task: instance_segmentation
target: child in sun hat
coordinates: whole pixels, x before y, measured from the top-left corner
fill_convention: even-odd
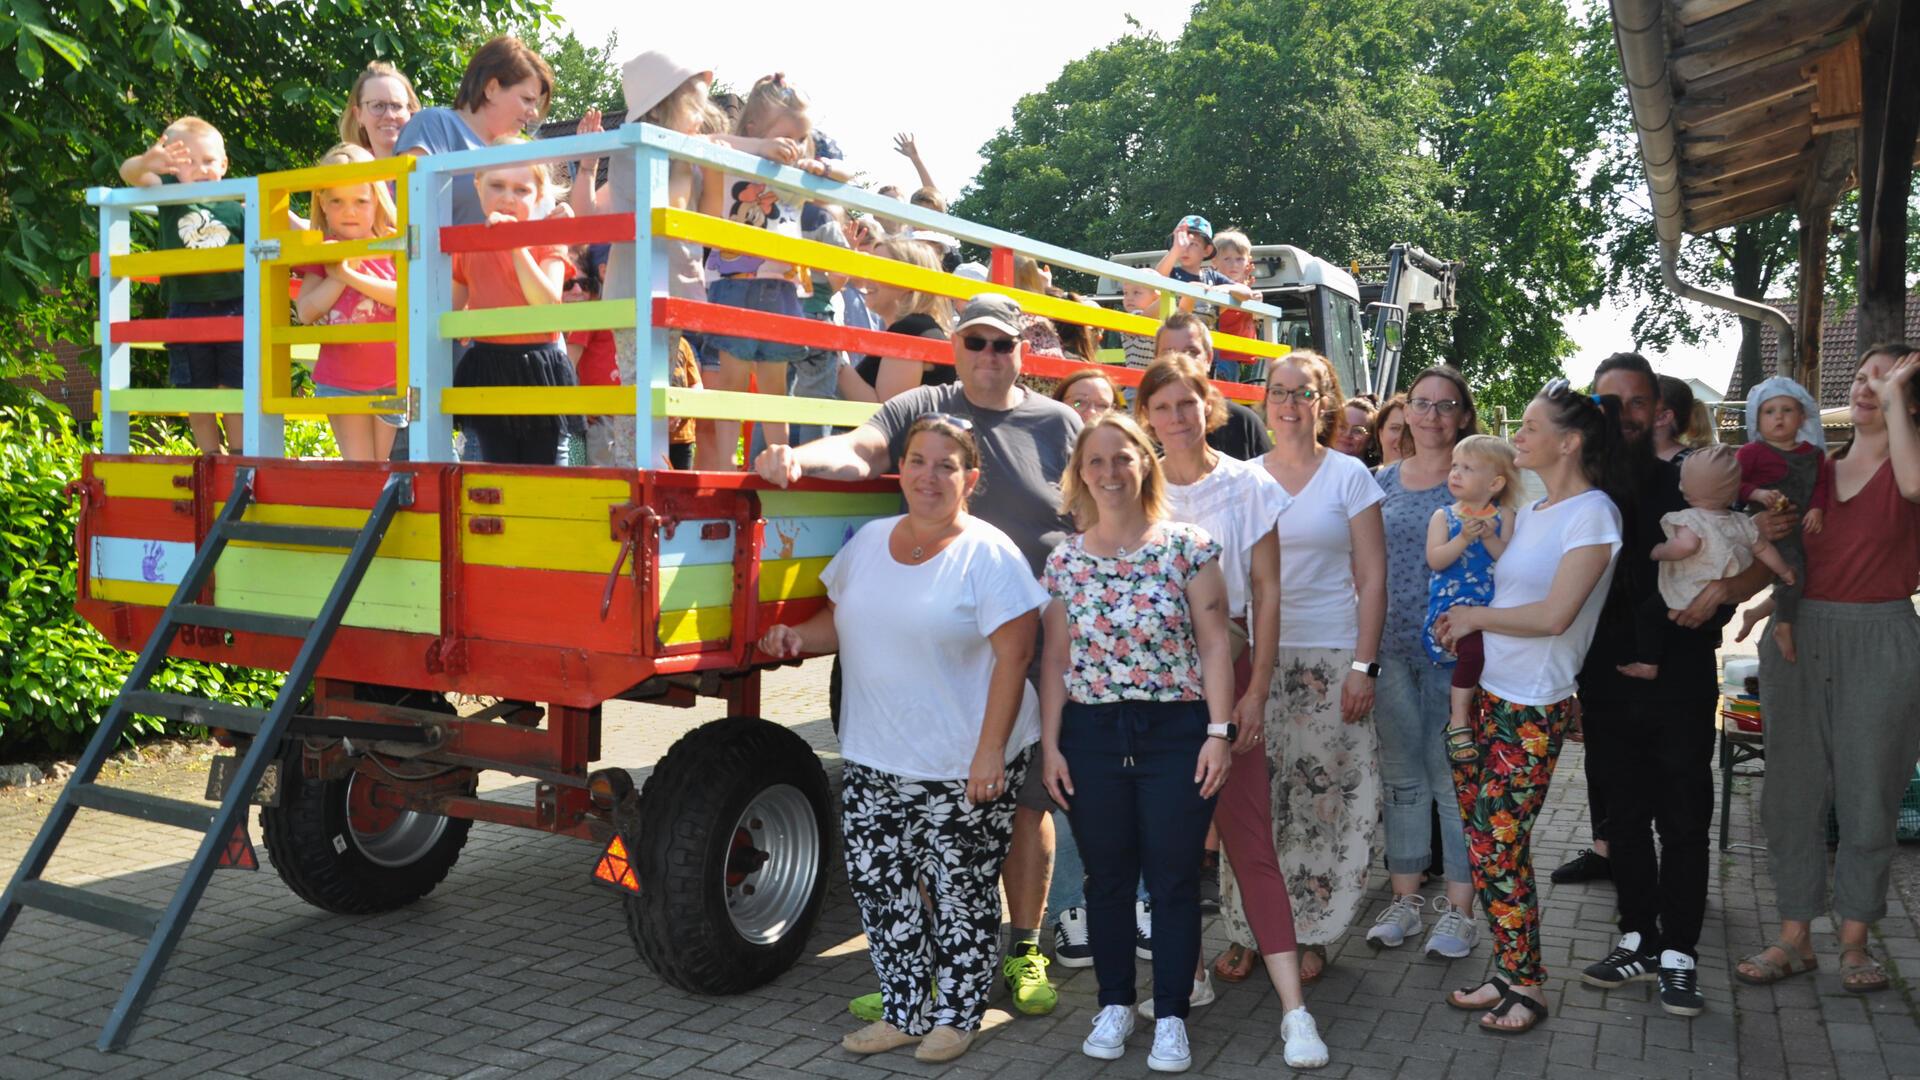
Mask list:
[[[1818,403],[1807,389],[1788,377],[1771,377],[1756,385],[1749,394],[1746,410],[1748,441],[1735,452],[1740,474],[1738,495],[1750,511],[1776,509],[1789,505],[1803,511],[1800,527],[1776,544],[1787,564],[1803,577],[1805,565],[1803,533],[1820,533],[1832,486],[1832,467],[1825,454],[1825,440]],[[1796,655],[1791,633],[1804,583],[1784,578],[1772,591],[1775,614],[1771,631],[1783,656],[1791,661]]]

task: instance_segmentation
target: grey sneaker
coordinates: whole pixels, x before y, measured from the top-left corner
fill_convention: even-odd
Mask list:
[[[1433,902],[1434,909],[1441,913],[1425,944],[1424,952],[1431,959],[1461,959],[1470,955],[1477,941],[1478,925],[1464,913],[1454,907],[1443,897],[1437,897]]]
[[[1375,949],[1398,947],[1411,937],[1418,936],[1424,927],[1421,912],[1425,906],[1425,900],[1416,893],[1398,897],[1380,914],[1366,935],[1366,943]]]

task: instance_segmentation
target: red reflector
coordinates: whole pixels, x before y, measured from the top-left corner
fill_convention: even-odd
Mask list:
[[[627,850],[622,837],[616,834],[609,842],[596,864],[593,874],[594,880],[611,888],[636,894],[640,893],[640,887],[631,865]]]
[[[254,871],[259,870],[259,864],[255,850],[251,843],[246,824],[244,820],[236,825],[234,833],[230,836],[216,863],[216,868],[233,868]]]

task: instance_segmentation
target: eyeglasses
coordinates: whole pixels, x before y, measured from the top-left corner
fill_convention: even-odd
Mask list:
[[[1433,400],[1422,398],[1413,398],[1408,401],[1408,408],[1416,414],[1425,415],[1431,412],[1436,412],[1443,417],[1455,414],[1460,409],[1462,402],[1453,399]]]
[[[1010,355],[1017,344],[1017,340],[1010,338],[995,338],[991,339],[976,335],[962,335],[961,342],[968,351],[983,352],[989,349],[999,355]]]
[[[1321,396],[1319,391],[1311,387],[1287,388],[1270,384],[1268,388],[1269,399],[1283,403],[1294,402],[1311,403]]]
[[[375,116],[401,115],[410,113],[413,109],[407,102],[380,101],[362,102],[362,107]]]
[[[1349,425],[1348,432],[1353,435],[1364,436],[1371,434],[1371,430],[1367,425],[1361,424]]]
[[[921,419],[925,421],[930,421],[949,425],[962,431],[971,432],[974,427],[973,422],[967,418],[944,412],[937,412],[924,415]]]

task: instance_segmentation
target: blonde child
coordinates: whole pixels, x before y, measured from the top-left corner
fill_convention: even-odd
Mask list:
[[[1485,661],[1479,633],[1460,636],[1451,655],[1435,636],[1435,622],[1453,606],[1487,606],[1494,593],[1493,566],[1511,538],[1520,483],[1513,447],[1501,438],[1472,434],[1455,445],[1446,486],[1456,502],[1436,510],[1429,522],[1426,557],[1431,570],[1428,611],[1423,634],[1424,647],[1435,662],[1456,661],[1451,682],[1451,708],[1446,734],[1447,753],[1454,763],[1472,763],[1480,754],[1471,730],[1469,715]]]
[[[453,307],[470,310],[560,303],[569,266],[563,248],[553,245],[452,255]],[[558,332],[478,337],[456,365],[453,382],[456,387],[503,386],[577,386],[574,369]],[[581,416],[488,416],[463,416],[459,418],[466,443],[462,456],[467,460],[501,463],[553,465],[562,463],[569,440],[586,435]],[[487,226],[530,220],[539,204],[555,195],[547,168],[538,164],[491,167],[473,177]],[[510,145],[527,140],[510,134],[493,145]]]
[[[1246,287],[1252,293],[1254,272],[1250,238],[1241,230],[1226,230],[1214,236],[1213,268],[1232,283]],[[1258,362],[1252,355],[1221,351],[1216,358],[1214,377],[1239,382],[1251,381],[1255,374],[1247,369]],[[1218,333],[1251,338],[1257,334],[1254,314],[1235,308],[1222,308],[1219,313],[1217,327]]]
[[[1736,453],[1740,474],[1738,497],[1751,510],[1770,510],[1790,506],[1803,510],[1800,529],[1779,542],[1778,549],[1786,564],[1801,572],[1805,565],[1802,533],[1820,533],[1831,490],[1831,464],[1827,461],[1818,405],[1809,391],[1790,378],[1776,377],[1761,381],[1749,394],[1747,405],[1748,440]],[[1770,630],[1783,657],[1791,662],[1797,658],[1791,628],[1796,618],[1802,587],[1796,580],[1785,579],[1772,591],[1775,616]]]
[[[301,283],[295,311],[299,322],[310,325],[390,323],[394,320],[397,291],[395,266],[389,256],[370,256],[333,263],[300,267]],[[330,241],[353,241],[394,235],[397,231],[395,206],[384,183],[369,181],[315,191],[313,195],[312,226]],[[396,393],[395,346],[390,342],[322,344],[313,371],[316,397],[391,396]],[[386,460],[403,416],[331,415],[329,421],[343,460]],[[316,162],[321,166],[373,161],[372,153],[360,145],[340,143]]]
[[[1161,296],[1159,290],[1142,284],[1124,282],[1122,289],[1123,303],[1127,313],[1153,319],[1157,322],[1160,318]],[[1123,343],[1127,367],[1144,371],[1157,358],[1154,338],[1149,335],[1126,334]]]
[[[127,184],[143,187],[222,180],[229,166],[222,136],[217,128],[199,117],[183,116],[173,121],[151,148],[122,162],[120,173]],[[161,250],[204,249],[243,243],[245,236],[244,205],[235,200],[159,206],[159,242]],[[171,343],[167,346],[170,385],[183,389],[237,389],[245,385],[242,346],[238,341]],[[242,272],[170,276],[161,285],[169,319],[232,317],[244,314]],[[188,418],[197,448],[203,453],[239,452],[243,443],[240,414],[192,413]]]
[[[1176,281],[1199,284],[1224,291],[1240,299],[1254,299],[1253,292],[1248,286],[1232,281],[1217,269],[1205,263],[1215,255],[1214,233],[1210,222],[1197,213],[1183,217],[1171,235],[1169,248],[1156,265],[1157,272]],[[1199,315],[1211,328],[1216,320],[1216,309],[1212,304],[1198,303],[1191,298],[1181,297],[1178,310]]]

